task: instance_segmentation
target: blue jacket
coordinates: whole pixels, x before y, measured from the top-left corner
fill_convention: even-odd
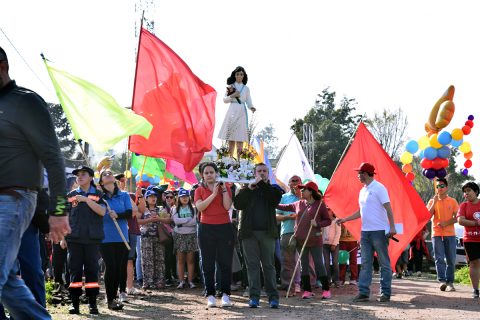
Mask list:
[[[122,191],[118,190],[115,194],[111,196],[106,193],[103,198],[109,205],[111,210],[115,211],[118,216],[117,221],[124,236],[127,242],[129,238],[128,233],[128,224],[127,219],[132,217],[132,207],[130,198],[129,193]],[[123,242],[123,241],[115,226],[107,211],[103,219],[105,237],[102,243]]]

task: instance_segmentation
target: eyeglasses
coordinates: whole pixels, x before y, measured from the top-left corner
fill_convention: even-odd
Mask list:
[[[175,197],[171,196],[166,196],[166,199],[173,199]]]
[[[440,188],[444,188],[447,186],[444,184],[439,184],[435,187],[438,189]]]
[[[111,176],[114,174],[111,172],[107,172],[109,171],[105,172],[101,175],[104,176]]]

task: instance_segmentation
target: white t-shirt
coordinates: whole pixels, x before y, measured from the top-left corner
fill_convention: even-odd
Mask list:
[[[388,218],[386,210],[383,205],[390,202],[387,190],[383,185],[375,180],[373,180],[369,185],[362,188],[359,194],[359,202],[362,225],[362,231],[375,231],[384,230],[387,232],[390,230]]]

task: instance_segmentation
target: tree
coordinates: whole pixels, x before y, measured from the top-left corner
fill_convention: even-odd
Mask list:
[[[275,133],[275,129],[271,123],[270,124],[261,130],[259,132],[257,135],[260,139],[264,141],[264,148],[265,150],[268,154],[270,158],[276,158],[278,154],[278,144],[277,146],[278,139]]]
[[[74,140],[72,131],[64,112],[60,104],[47,103],[49,112],[50,112],[57,136],[59,143],[64,159],[66,167],[72,167],[74,168],[80,165],[85,164],[85,160],[82,155],[81,151],[80,151],[76,141]]]
[[[325,88],[322,93],[318,94],[314,105],[303,119],[294,119],[294,123],[291,128],[301,141],[303,137],[302,127],[304,123],[313,125],[314,137],[314,152],[315,162],[313,168],[314,172],[319,174],[324,177],[330,178],[332,175],[348,142],[355,131],[361,116],[354,114],[356,102],[355,99],[350,99],[346,97],[342,98],[338,106],[335,101],[336,93],[329,88]]]
[[[379,143],[391,158],[395,160],[399,159],[399,152],[405,143],[407,138],[406,133],[408,125],[408,121],[407,117],[399,107],[398,109],[392,112],[386,109],[379,113],[375,113],[373,117],[365,119],[364,121],[367,126]]]

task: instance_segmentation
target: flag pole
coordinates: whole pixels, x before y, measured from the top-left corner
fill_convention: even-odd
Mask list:
[[[332,173],[331,177],[333,177],[334,172],[335,173],[344,157],[348,149],[352,142],[354,137],[357,132],[359,127],[362,122],[362,121],[366,116],[366,114],[363,114],[359,121],[355,130],[352,134],[341,156],[338,161],[336,166],[333,172]]]

